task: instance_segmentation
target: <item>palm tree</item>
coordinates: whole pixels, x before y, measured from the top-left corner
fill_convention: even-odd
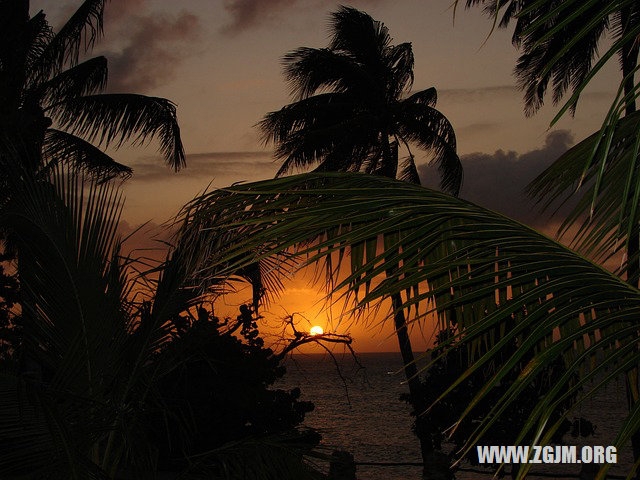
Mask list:
[[[366,307],[410,289],[403,306],[419,312],[414,321],[425,322],[436,312],[442,326],[455,332],[433,359],[433,363],[453,349],[465,348],[472,359],[466,371],[443,392],[438,392],[438,402],[444,399],[476,371],[490,372],[489,381],[476,391],[454,428],[489,394],[498,399],[459,452],[462,459],[514,402],[519,402],[543,378],[550,365],[562,364],[562,376],[541,394],[515,443],[529,437],[534,445],[546,445],[563,422],[581,403],[604,389],[640,361],[637,317],[640,310],[640,290],[561,244],[520,223],[465,201],[409,183],[370,175],[339,173],[312,173],[232,187],[198,197],[185,208],[185,218],[189,219],[180,236],[188,242],[219,231],[236,239],[210,256],[214,265],[248,251],[260,253],[246,258],[245,262],[267,258],[306,259],[301,266],[294,261],[281,265],[303,267],[331,258],[329,276],[334,293],[357,295],[358,289],[367,288],[367,294],[359,299],[356,308]],[[629,413],[613,443],[620,449],[629,441],[640,423],[640,408],[636,405]],[[358,245],[372,245],[372,256],[357,254]],[[525,365],[514,382],[507,382],[517,365]],[[402,243],[402,250],[384,240],[390,234]],[[517,478],[524,478],[531,465],[523,464]],[[568,410],[561,407],[576,395],[576,400]],[[601,475],[605,475],[608,465],[602,465]],[[350,260],[342,253],[351,249]]]
[[[484,5],[485,11],[497,19],[501,12],[500,27],[506,27],[515,19],[513,42],[522,52],[515,70],[519,85],[525,92],[525,113],[532,114],[542,106],[549,84],[553,83],[553,102],[558,103],[569,89],[573,89],[571,97],[554,121],[568,109],[575,111],[580,93],[599,69],[613,56],[618,56],[622,75],[620,88],[601,130],[570,150],[532,182],[528,188],[530,195],[549,206],[561,198],[565,202],[584,185],[582,198],[561,226],[559,233],[566,233],[573,224],[580,224],[572,244],[580,251],[603,260],[625,249],[626,263],[620,272],[636,288],[640,279],[640,229],[638,211],[640,184],[637,163],[640,141],[640,125],[635,109],[640,87],[635,80],[640,48],[640,4],[636,1],[625,0],[576,2],[572,0],[521,1],[467,0],[467,7],[477,4]],[[598,46],[606,36],[614,43],[593,65],[598,56]],[[631,381],[637,386],[628,388],[630,405],[639,401],[636,378]],[[640,434],[633,439],[635,457],[640,459]]]
[[[285,75],[292,88],[295,102],[267,115],[259,124],[266,142],[273,141],[276,146],[276,156],[283,160],[278,177],[295,169],[316,165],[317,171],[360,171],[420,183],[414,157],[410,149],[412,142],[432,153],[441,174],[441,186],[447,192],[458,194],[462,181],[462,167],[456,152],[456,141],[453,129],[447,118],[434,108],[437,100],[436,90],[431,88],[409,94],[413,83],[413,54],[410,42],[394,45],[388,30],[384,24],[353,8],[343,7],[331,14],[331,40],[328,48],[300,48],[284,56]],[[409,156],[399,164],[398,151],[400,147],[405,147]]]
[[[635,39],[640,22],[640,6],[635,2],[627,0],[590,0],[582,3],[571,0],[466,0],[466,8],[480,4],[501,28],[507,28],[514,21],[515,25],[512,42],[522,53],[517,62],[515,73],[520,87],[525,93],[525,112],[532,115],[542,106],[550,83],[553,87],[553,103],[558,103],[569,89],[578,96],[571,98],[569,107],[575,110],[584,82],[589,80],[592,74],[593,61],[599,57],[598,48],[602,40],[609,37],[613,42],[613,48],[600,58],[606,61],[612,53],[618,55],[623,81],[624,93],[630,95],[626,107],[626,115],[636,111],[635,97],[632,97],[635,70],[638,62],[639,44]]]
[[[8,171],[12,197],[0,207],[0,228],[11,230],[26,256],[22,279],[22,312],[28,314],[22,330],[21,369],[0,367],[0,472],[11,478],[97,479],[116,478],[156,478],[162,426],[169,422],[179,434],[170,439],[174,452],[187,452],[181,446],[188,446],[189,423],[168,407],[172,399],[162,395],[160,387],[172,371],[199,357],[192,349],[181,356],[172,348],[174,321],[213,292],[220,292],[235,276],[225,275],[199,283],[197,271],[201,268],[191,253],[194,247],[202,252],[221,244],[214,235],[203,237],[197,245],[177,242],[159,267],[148,269],[133,258],[123,256],[117,227],[123,206],[122,194],[114,182],[104,182],[72,166],[57,166],[36,177],[16,161],[0,160],[3,171]],[[308,449],[296,448],[300,437],[292,434],[263,438],[246,438],[184,461],[189,470],[180,479],[211,478],[317,479],[321,476],[307,464]]]
[[[600,132],[595,134],[560,158],[528,187],[531,195],[549,205],[559,198],[568,196],[583,185],[596,184],[583,195],[583,200],[573,211],[561,229],[561,233],[587,213],[588,220],[579,231],[576,246],[583,250],[599,248],[601,252],[623,240],[627,253],[626,277],[636,286],[640,277],[640,228],[638,224],[635,191],[637,183],[635,165],[638,151],[633,144],[640,133],[634,114],[640,87],[635,80],[640,46],[637,39],[640,34],[640,4],[631,0],[591,0],[583,3],[572,0],[511,0],[504,2],[496,0],[466,0],[466,7],[481,4],[499,26],[506,28],[515,20],[513,42],[522,52],[515,69],[519,85],[525,92],[525,113],[532,114],[542,107],[550,82],[553,86],[553,102],[558,104],[569,89],[572,94],[552,123],[553,125],[568,108],[575,111],[581,93],[592,78],[608,60],[618,55],[622,76],[620,90]],[[609,235],[615,223],[610,221],[610,205],[615,202],[620,207],[615,213],[618,233],[614,238]],[[611,38],[614,44],[602,55],[598,53],[599,43],[606,37]],[[596,235],[582,237],[586,229],[594,229]],[[619,119],[624,114],[623,125],[617,126]]]
[[[3,33],[0,47],[0,154],[7,155],[9,150],[17,151],[30,171],[38,171],[61,162],[75,164],[104,177],[131,174],[131,169],[116,162],[98,147],[119,146],[129,139],[136,145],[156,136],[160,139],[161,149],[167,163],[176,170],[185,165],[185,160],[174,104],[165,99],[132,94],[103,94],[107,81],[107,60],[103,56],[80,61],[80,57],[91,50],[102,34],[103,16],[106,0],[85,0],[63,26],[55,34],[41,11],[30,18],[28,0],[0,0],[0,28]]]
[[[174,104],[166,99],[130,94],[102,94],[107,84],[107,60],[103,56],[80,61],[81,56],[91,51],[96,41],[101,38],[105,0],[85,0],[55,34],[42,11],[30,17],[28,0],[0,0],[0,131],[0,157],[3,161],[0,172],[0,202],[6,202],[11,195],[10,174],[40,175],[46,180],[48,171],[60,164],[74,164],[105,180],[117,176],[131,175],[130,168],[115,161],[99,147],[118,147],[128,140],[138,145],[158,136],[165,161],[176,170],[186,163]],[[14,243],[10,234],[4,246],[15,257]],[[25,258],[19,254],[18,275],[22,275]],[[7,169],[11,162],[20,162],[26,169]]]
[[[458,194],[462,181],[462,167],[456,151],[456,138],[451,124],[435,107],[437,96],[436,90],[431,88],[409,94],[413,83],[413,51],[410,43],[394,44],[386,26],[365,13],[349,7],[342,7],[331,15],[331,39],[328,48],[300,48],[284,56],[285,75],[292,88],[295,102],[267,115],[259,124],[266,142],[275,142],[276,156],[284,161],[276,176],[280,176],[295,169],[316,165],[316,171],[358,171],[395,178],[418,184],[420,180],[410,144],[415,144],[432,153],[441,174],[441,187],[454,195]],[[395,325],[414,410],[419,412],[424,410],[419,393],[419,381],[400,295],[393,298]],[[425,462],[434,453],[426,425],[421,425],[420,418],[418,430]],[[399,147],[404,147],[408,155],[401,164],[399,160]]]

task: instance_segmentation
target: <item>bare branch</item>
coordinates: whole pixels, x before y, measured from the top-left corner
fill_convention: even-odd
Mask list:
[[[301,332],[296,329],[294,321],[295,313],[288,316],[284,319],[286,326],[290,327],[293,332],[293,338],[287,339],[289,343],[285,347],[280,353],[275,354],[279,359],[283,359],[288,353],[305,344],[311,343],[315,343],[328,351],[325,343],[329,343],[342,344],[347,346],[355,358],[355,353],[351,345],[353,340],[350,335],[331,333],[313,334],[305,332]],[[362,366],[356,359],[356,361],[361,368]]]

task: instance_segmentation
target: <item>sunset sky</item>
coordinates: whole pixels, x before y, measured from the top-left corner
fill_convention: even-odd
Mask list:
[[[108,4],[104,38],[93,53],[107,55],[110,67],[109,90],[167,97],[176,103],[187,156],[187,169],[175,174],[163,165],[154,143],[145,148],[128,148],[112,153],[117,160],[134,168],[134,175],[126,184],[125,231],[149,220],[155,225],[166,221],[179,207],[208,186],[221,187],[240,181],[252,181],[272,177],[278,167],[271,157],[271,147],[261,144],[255,125],[267,112],[278,109],[290,101],[281,70],[281,59],[284,53],[301,46],[326,47],[328,14],[340,4],[328,0],[113,0]],[[478,9],[467,11],[460,8],[453,23],[452,0],[354,0],[348,4],[363,10],[387,25],[396,43],[412,42],[415,58],[415,90],[435,86],[439,95],[437,107],[454,125],[466,177],[461,196],[550,232],[552,227],[546,219],[538,219],[523,196],[522,187],[569,146],[598,129],[619,84],[618,62],[612,62],[595,80],[581,100],[575,119],[568,116],[552,131],[547,128],[557,108],[550,104],[532,118],[525,118],[521,93],[516,89],[512,71],[518,55],[510,40],[511,31],[495,31],[483,46],[492,24]],[[302,279],[294,280],[281,303],[289,311],[302,311],[312,319],[321,308],[314,303],[321,296]],[[388,337],[392,328],[366,330],[358,325],[351,328],[359,351],[395,351],[397,340]],[[73,11],[79,1],[32,1],[32,13],[43,8],[54,26]],[[426,164],[430,157],[424,153],[419,163],[425,185],[431,185],[438,181]],[[283,309],[273,304],[270,309],[274,318],[283,315]]]

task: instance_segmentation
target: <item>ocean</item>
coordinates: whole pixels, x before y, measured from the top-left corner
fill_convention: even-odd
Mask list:
[[[315,410],[306,416],[305,425],[317,429],[323,436],[323,445],[331,449],[347,450],[353,454],[356,462],[421,462],[418,440],[411,431],[412,419],[409,405],[399,400],[401,394],[407,392],[399,353],[358,354],[359,366],[348,353],[335,355],[339,369],[330,356],[325,354],[297,354],[286,359],[287,373],[275,386],[281,388],[301,387],[302,399],[315,403]],[[587,418],[596,425],[596,434],[583,440],[568,439],[579,445],[609,445],[613,440],[622,420],[627,412],[624,385],[620,382],[610,386],[601,394],[578,409],[574,416]],[[397,467],[358,466],[357,475],[358,480],[421,480],[421,467],[409,466]],[[618,463],[609,472],[615,475],[626,475],[633,462],[630,447],[618,453]],[[549,465],[536,470],[550,476],[579,473],[577,466]],[[460,480],[489,479],[490,475],[459,471],[455,477]],[[542,478],[532,473],[528,478]]]

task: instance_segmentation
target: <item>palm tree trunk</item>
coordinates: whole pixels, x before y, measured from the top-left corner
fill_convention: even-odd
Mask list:
[[[416,415],[416,434],[419,440],[423,465],[423,479],[443,480],[448,478],[448,465],[435,450],[432,434],[432,427],[422,414],[426,410],[427,406],[422,393],[422,387],[408,331],[401,294],[397,293],[391,296],[394,319],[394,325],[403,362],[403,368],[409,389],[409,395],[411,406]],[[391,144],[388,140],[388,136],[383,135],[383,164],[380,172],[383,176],[396,177],[398,163],[398,143]],[[387,270],[386,274],[388,278],[393,276],[398,266],[396,265]]]
[[[637,219],[632,219],[636,226],[631,232],[629,239],[627,253],[627,259],[628,263],[627,276],[628,280],[631,285],[637,288],[640,275],[640,231]],[[638,60],[639,46],[637,41],[625,43],[622,48],[622,70],[623,78],[629,76],[624,84],[624,90],[625,96],[630,95],[634,88],[634,76],[632,72],[636,68]],[[638,368],[634,368],[630,373],[626,380],[627,397],[630,408],[640,400],[637,395],[638,377]],[[631,9],[638,7],[628,6],[621,10],[621,23],[623,27],[623,36],[631,26]],[[637,462],[640,458],[640,430],[632,436],[632,447],[635,461]],[[625,108],[625,115],[630,115],[636,111],[636,102],[633,100],[628,102]],[[634,383],[634,388],[631,388],[630,382]],[[640,478],[637,474],[636,479]]]
[[[416,434],[419,440],[423,465],[423,479],[444,480],[449,478],[449,466],[445,456],[436,451],[432,438],[433,428],[421,413],[428,409],[422,394],[422,388],[413,353],[403,308],[402,296],[398,293],[392,296],[392,305],[394,312],[394,324],[403,361],[403,368],[408,383],[411,405],[416,415]]]

